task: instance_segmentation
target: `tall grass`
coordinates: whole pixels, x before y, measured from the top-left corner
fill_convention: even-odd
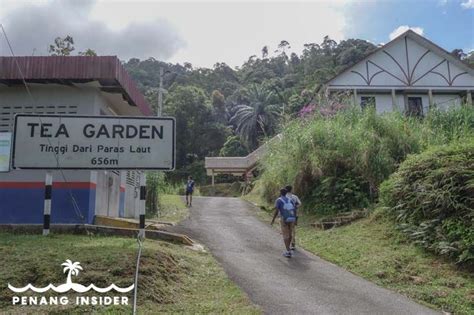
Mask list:
[[[312,118],[294,120],[284,128],[282,140],[270,144],[268,152],[261,163],[262,170],[261,181],[263,196],[269,201],[275,197],[280,187],[289,184],[294,186],[297,193],[303,196],[306,202],[306,208],[323,214],[349,210],[360,207],[365,207],[377,198],[379,185],[393,173],[408,154],[421,152],[431,145],[443,144],[474,136],[474,108],[465,106],[447,111],[432,110],[424,119],[410,118],[396,112],[379,115],[373,109],[363,110],[353,107],[340,111],[329,117],[316,114]]]
[[[154,216],[158,212],[159,202],[160,196],[164,194],[170,195],[174,195],[183,194],[184,188],[184,184],[170,183],[163,172],[147,172],[147,184],[146,211],[150,216]]]

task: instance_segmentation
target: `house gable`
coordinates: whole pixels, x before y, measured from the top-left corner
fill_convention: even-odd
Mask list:
[[[413,88],[474,89],[474,71],[466,65],[453,57],[447,52],[421,36],[411,31],[407,31],[392,41],[380,48],[360,62],[342,72],[327,83],[329,89],[366,88]]]

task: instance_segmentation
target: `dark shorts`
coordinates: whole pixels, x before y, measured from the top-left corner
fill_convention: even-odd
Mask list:
[[[186,196],[194,194],[193,193],[193,191],[186,191]]]

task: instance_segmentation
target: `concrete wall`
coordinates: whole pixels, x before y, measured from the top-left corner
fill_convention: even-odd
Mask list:
[[[126,174],[124,197],[125,198],[124,215],[125,217],[134,218],[139,218],[139,201],[140,191],[139,180],[140,172],[131,171]]]

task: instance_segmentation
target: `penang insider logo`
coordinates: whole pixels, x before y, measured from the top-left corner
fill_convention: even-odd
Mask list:
[[[64,266],[63,272],[68,273],[67,276],[66,283],[56,286],[52,284],[42,288],[37,288],[30,283],[26,287],[18,288],[8,284],[8,288],[15,293],[22,293],[30,290],[37,293],[43,293],[52,290],[58,293],[64,293],[72,290],[78,293],[84,293],[93,290],[99,293],[106,293],[112,290],[121,293],[126,293],[132,291],[134,288],[134,284],[125,288],[121,288],[113,284],[105,288],[101,288],[91,284],[87,287],[77,283],[72,282],[72,276],[78,276],[80,270],[83,270],[79,262],[73,262],[69,259],[61,265]],[[56,296],[50,297],[38,296],[12,296],[12,305],[66,305],[70,302],[67,296]],[[124,296],[79,296],[75,298],[75,305],[128,305],[128,297]]]

